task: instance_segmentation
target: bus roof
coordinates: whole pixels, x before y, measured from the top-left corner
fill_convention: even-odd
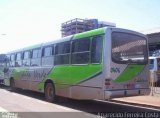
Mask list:
[[[46,46],[54,44],[59,43],[66,41],[79,39],[87,37],[94,36],[98,35],[105,34],[106,29],[112,28],[111,29],[113,30],[118,29],[120,31],[124,31],[122,30],[134,33],[139,33],[137,32],[130,30],[120,28],[114,27],[102,27],[104,28],[100,28],[84,32],[76,34],[61,38],[57,40],[54,40],[49,42],[38,44],[31,46],[16,50],[12,51],[6,54],[11,54],[13,53],[25,51],[30,50],[37,48],[39,48],[43,46]],[[138,34],[140,35],[144,35],[140,33]]]

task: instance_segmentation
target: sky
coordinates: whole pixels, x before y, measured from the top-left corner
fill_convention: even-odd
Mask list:
[[[0,53],[6,53],[6,52],[40,43],[46,42],[54,40],[61,38],[61,23],[62,23],[71,19],[77,18],[81,18],[83,19],[87,18],[89,19],[96,18],[101,21],[106,21],[116,23],[117,28],[118,27],[139,31],[160,27],[160,0],[0,0],[0,42],[1,40],[0,47]]]

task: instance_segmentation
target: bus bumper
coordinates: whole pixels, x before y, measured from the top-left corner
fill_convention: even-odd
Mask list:
[[[106,90],[105,93],[105,100],[111,99],[112,98],[125,97],[134,96],[145,95],[149,95],[150,93],[150,88],[145,88],[147,89],[141,89],[127,90]]]

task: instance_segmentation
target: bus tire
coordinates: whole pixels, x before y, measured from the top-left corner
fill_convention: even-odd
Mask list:
[[[56,98],[55,91],[55,89],[52,83],[46,83],[45,89],[44,92],[46,101],[51,102],[55,102]]]
[[[14,79],[12,78],[10,81],[10,85],[11,91],[15,91],[16,90],[15,83]]]

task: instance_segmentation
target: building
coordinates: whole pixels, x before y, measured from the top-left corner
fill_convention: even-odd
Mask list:
[[[154,54],[152,53],[159,53],[160,51],[160,27],[155,28],[147,30],[141,32],[145,34],[146,34],[149,40],[148,39],[149,46],[149,50],[150,56]]]
[[[79,33],[95,29],[102,27],[108,26],[113,27],[117,26],[116,25],[115,23],[100,21],[97,20],[99,19],[82,19],[77,18],[70,20],[61,24],[61,28],[62,36],[63,37],[71,35],[78,33]]]

